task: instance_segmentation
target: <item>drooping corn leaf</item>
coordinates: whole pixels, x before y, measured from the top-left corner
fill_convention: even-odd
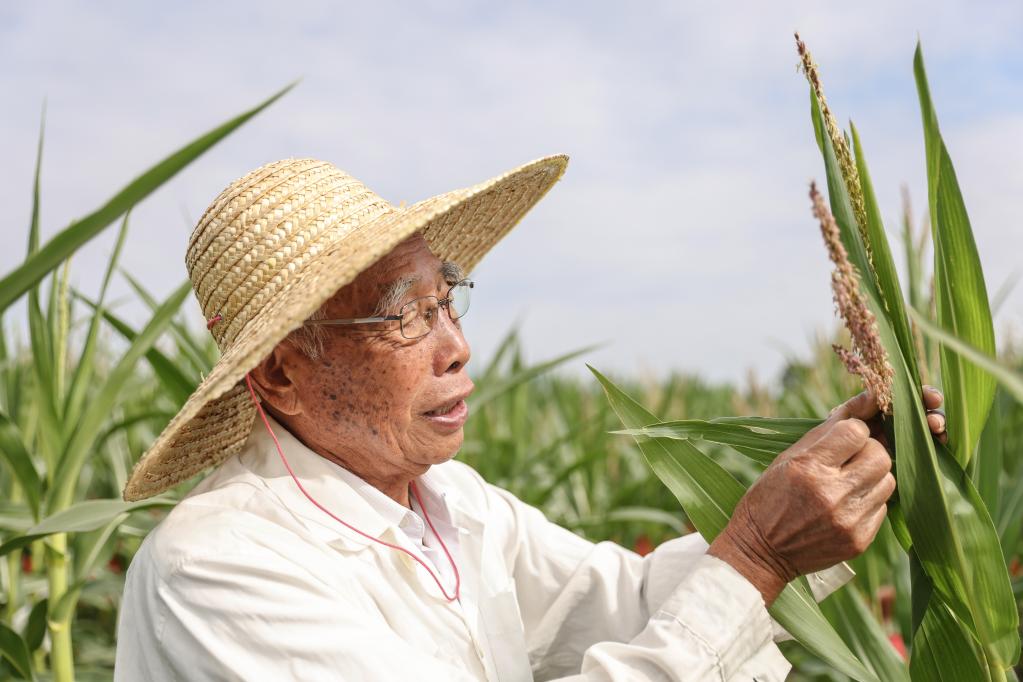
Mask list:
[[[934,250],[935,299],[938,325],[966,343],[989,355],[995,355],[995,339],[985,280],[968,216],[949,153],[940,133],[936,114],[931,99],[919,42],[914,57],[914,71],[922,113],[927,163],[928,191]],[[963,467],[967,465],[979,440],[987,414],[993,400],[995,387],[992,377],[968,358],[942,347],[940,354],[950,447]]]
[[[87,500],[68,507],[50,516],[27,530],[24,534],[6,540],[0,547],[0,557],[21,548],[40,538],[59,533],[68,533],[87,532],[103,527],[121,514],[154,507],[169,507],[176,504],[177,500],[166,497],[155,497],[135,502],[126,502],[119,499],[97,500]]]
[[[1019,402],[1023,403],[1023,375],[996,358],[932,323],[925,317],[915,310],[910,309],[910,315],[924,334],[940,342],[943,348],[962,356],[997,380]]]
[[[636,440],[641,451],[653,471],[678,499],[694,526],[709,543],[726,527],[733,509],[745,492],[745,488],[719,465],[687,441],[662,438],[648,439],[640,435]],[[813,597],[805,578],[799,578],[786,587],[768,610],[773,618],[807,649],[836,669],[858,680],[877,680],[876,676],[857,659],[827,621]],[[636,428],[658,421],[655,417],[596,370],[587,366],[602,386],[613,409],[627,428]]]
[[[759,463],[768,465],[782,452],[796,442],[811,429],[820,424],[822,420],[795,418],[725,417],[708,420],[681,420],[657,423],[637,429],[625,429],[612,432],[616,434],[694,441],[702,440],[728,446]]]
[[[255,107],[233,118],[181,148],[139,176],[101,207],[87,216],[74,222],[33,253],[18,267],[0,279],[0,311],[4,310],[67,258],[79,247],[94,237],[131,207],[139,202],[218,142],[288,92],[294,85],[292,83]]]
[[[835,592],[821,603],[821,609],[861,661],[873,671],[879,679],[888,682],[909,682],[910,678],[907,666],[893,646],[880,624],[868,608],[862,595],[855,585],[850,585]]]

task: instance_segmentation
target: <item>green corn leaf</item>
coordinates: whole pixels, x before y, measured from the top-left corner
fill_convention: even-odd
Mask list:
[[[989,355],[995,355],[994,329],[983,272],[966,209],[949,153],[941,136],[927,81],[921,47],[918,42],[914,59],[914,70],[922,113],[927,161],[928,189],[934,247],[935,290],[938,325],[963,341]],[[994,395],[995,385],[992,377],[967,358],[943,347],[940,354],[950,448],[964,468],[968,463],[978,442]]]
[[[1023,535],[1023,485],[1016,484],[1007,491],[998,510],[997,527],[1000,543],[1003,549],[1003,557],[1007,565],[1013,557],[1017,554],[1016,550]]]
[[[112,551],[108,546],[112,537],[122,523],[129,518],[130,512],[122,512],[98,529],[76,535],[74,539],[74,569],[73,574],[78,582],[84,583],[90,579],[90,575],[97,565],[102,557],[108,557],[109,551]],[[61,620],[58,616],[57,620]]]
[[[34,605],[30,613],[22,634],[29,652],[33,652],[43,644],[46,628],[46,617],[48,609],[48,598],[43,598]]]
[[[492,400],[518,386],[528,382],[537,377],[573,359],[599,348],[600,344],[595,344],[562,355],[550,360],[527,367],[514,372],[510,377],[484,385],[471,399],[472,409],[476,410]]]
[[[191,286],[187,283],[182,285],[168,297],[130,346],[111,371],[104,384],[93,397],[83,414],[60,461],[49,506],[50,513],[56,512],[70,504],[82,467],[114,405],[121,390],[131,377],[138,360],[149,350],[163,332],[191,290]]]
[[[28,530],[24,534],[9,539],[0,546],[0,557],[21,548],[41,538],[58,533],[72,533],[93,531],[104,526],[122,514],[149,508],[174,506],[178,500],[165,497],[154,497],[149,499],[133,502],[127,502],[117,499],[89,500],[72,505],[48,517]]]
[[[988,513],[970,480],[944,447],[934,441],[927,425],[916,367],[907,365],[905,357],[913,358],[913,353],[904,353],[871,276],[865,276],[860,280],[893,370],[895,467],[899,488],[899,508],[925,572],[951,608],[984,646],[987,655],[1006,665],[1019,657],[1018,618],[994,526]],[[855,226],[850,203],[830,140],[825,135],[822,140],[831,205],[851,258],[863,274],[869,272]],[[959,398],[946,393],[946,405]],[[812,114],[819,118],[819,108],[815,106]]]
[[[40,426],[38,430],[41,453],[50,471],[62,446],[59,436],[61,432],[57,409],[53,355],[53,340],[40,301],[40,283],[30,288],[28,300],[29,341],[32,352],[32,363],[35,382],[35,404],[39,411]],[[40,182],[44,135],[45,107],[41,123],[33,181],[32,204],[30,222],[27,261],[37,253],[39,240],[40,206]]]
[[[7,659],[24,680],[35,680],[28,648],[24,640],[19,634],[4,624],[0,623],[0,654]]]
[[[98,334],[101,324],[103,306],[111,277],[121,252],[128,230],[130,210],[125,216],[118,233],[112,253],[101,284],[97,307],[92,314],[84,345],[73,374],[64,409],[64,425],[73,425],[78,419],[93,373]]]
[[[735,506],[745,492],[745,488],[719,465],[685,440],[640,437],[635,440],[651,468],[678,499],[694,526],[707,541],[712,541],[725,527]],[[877,680],[876,676],[857,659],[827,621],[813,597],[805,578],[799,578],[785,588],[769,609],[773,618],[807,649],[836,669],[858,680]],[[655,423],[657,419],[595,369],[588,366],[603,388],[612,407],[627,428],[639,428],[644,424]]]
[[[876,299],[880,297],[866,247],[862,241],[847,189],[840,169],[832,142],[828,135],[821,135],[818,140],[822,148],[825,161],[828,194],[831,211],[840,230],[842,242],[849,256],[850,261],[855,267],[860,277],[861,284],[868,294]],[[815,94],[811,87],[811,114],[815,128],[823,127],[821,110]]]
[[[910,367],[916,367],[915,345],[906,312],[902,290],[891,249],[885,230],[857,130],[854,124],[850,123],[854,154],[863,197],[867,223],[865,230],[869,239],[872,257],[873,271],[878,281],[880,294],[889,320],[893,328],[903,354],[908,359]]]
[[[860,591],[853,585],[848,585],[832,594],[821,603],[821,609],[861,661],[865,663],[880,679],[886,682],[909,682],[910,678],[907,666],[889,640],[881,625],[870,611]]]
[[[942,347],[967,359],[975,366],[983,370],[995,379],[1018,401],[1023,403],[1023,375],[1013,369],[987,352],[983,351],[931,322],[917,311],[910,308],[909,314],[924,334],[941,343]]]
[[[996,392],[996,399],[993,403],[979,445],[978,452],[983,454],[974,458],[971,474],[975,486],[985,505],[997,522],[998,514],[1001,508],[1001,478],[1004,462],[1003,434],[1006,428],[1002,418],[1002,402]]]
[[[911,382],[902,355],[891,357],[895,371],[894,392],[896,462],[901,504],[916,552],[927,575],[948,605],[1001,664],[1007,665],[1019,658],[1018,617],[998,539],[992,520],[970,479],[946,448],[931,437],[918,387]],[[893,332],[885,322],[878,325],[886,348],[898,347]]]
[[[177,405],[182,405],[199,383],[186,375],[177,364],[172,361],[158,348],[153,346],[146,352],[145,357],[159,380],[163,388]],[[104,308],[102,312],[103,319],[109,324],[126,340],[132,344],[137,338],[140,333],[112,312]],[[99,304],[77,292],[75,297],[96,311],[100,310]]]
[[[940,601],[932,598],[928,605],[921,623],[913,639],[910,672],[913,682],[963,682],[967,680],[981,681],[991,679],[982,667],[969,634]]]
[[[79,247],[91,239],[128,210],[170,179],[211,147],[289,91],[295,84],[291,84],[255,107],[233,118],[181,148],[139,176],[101,207],[87,216],[74,222],[31,255],[18,267],[0,280],[0,311],[4,310],[73,253]]]
[[[178,349],[188,362],[196,376],[203,374],[208,374],[213,364],[206,350],[201,346],[183,323],[175,319],[171,324],[170,330],[176,341]],[[122,270],[122,274],[131,287],[149,308],[152,312],[159,307],[159,301],[142,286],[140,282],[128,273]]]
[[[175,415],[175,411],[157,410],[146,410],[148,411],[133,414],[110,424],[96,439],[94,449],[98,451],[102,450],[107,441],[117,434],[137,424],[147,422],[153,422],[161,426],[167,424]],[[123,486],[115,486],[119,489],[123,489]]]
[[[744,455],[762,464],[769,465],[775,457],[800,439],[808,431],[820,424],[822,420],[810,419],[767,418],[753,417],[727,417],[708,420],[682,420],[658,423],[638,429],[625,429],[612,432],[616,434],[695,441],[701,440],[729,446]]]
[[[0,454],[8,464],[30,508],[33,518],[38,519],[42,489],[42,483],[18,426],[7,414],[0,410]]]

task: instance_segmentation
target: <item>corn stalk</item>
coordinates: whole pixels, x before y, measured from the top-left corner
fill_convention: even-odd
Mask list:
[[[830,208],[817,207],[817,218],[836,227],[840,244],[827,240],[844,288],[836,288],[836,296],[855,343],[845,362],[871,382],[889,369],[893,413],[885,421],[894,450],[898,494],[889,504],[889,522],[881,536],[896,539],[908,561],[912,598],[907,635],[911,642],[908,666],[900,664],[883,638],[867,631],[877,625],[860,614],[852,621],[847,610],[825,622],[808,631],[788,627],[775,603],[772,613],[805,647],[834,668],[858,680],[1005,680],[1020,657],[1019,618],[1001,544],[1004,537],[992,516],[1002,518],[998,505],[989,510],[987,502],[997,499],[1002,462],[999,453],[978,448],[995,395],[996,377],[1010,390],[1019,389],[1018,376],[995,362],[993,325],[982,269],[951,159],[938,128],[919,45],[913,62],[923,119],[934,261],[936,321],[927,321],[911,279],[911,305],[905,303],[856,127],[840,129],[824,98],[817,66],[796,36],[803,68],[811,87],[811,117],[817,143],[824,159]],[[693,443],[724,444],[761,464],[767,464],[820,420],[741,418],[660,422],[594,370],[627,429],[620,431],[635,437],[652,468],[676,495],[699,530],[710,540],[719,531],[741,491],[716,479],[725,480]],[[949,437],[948,447],[931,437],[922,400],[919,332],[914,324],[938,342]],[[798,614],[804,622],[821,621],[808,605]],[[838,642],[823,648],[817,640],[823,631]],[[881,361],[868,347],[878,341],[886,357]],[[850,317],[849,298],[864,309]],[[850,644],[861,654],[847,661]],[[978,490],[978,481],[984,481],[985,495]]]

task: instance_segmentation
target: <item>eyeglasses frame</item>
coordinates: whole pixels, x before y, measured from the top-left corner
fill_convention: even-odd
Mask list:
[[[450,320],[454,322],[460,319],[464,314],[456,318],[451,316],[450,304],[453,300],[451,294],[457,286],[467,285],[470,289],[474,288],[475,281],[465,278],[450,286],[445,297],[441,299],[436,296],[432,295],[418,297],[402,305],[397,315],[392,315],[356,318],[338,319],[308,320],[302,324],[307,325],[330,326],[344,326],[379,323],[390,321],[399,321],[399,328],[403,338],[411,340],[425,337],[434,329],[431,325],[425,333],[415,337],[405,337],[404,326],[401,322],[403,316],[400,311],[420,300],[431,298],[436,299],[438,308],[446,309]]]

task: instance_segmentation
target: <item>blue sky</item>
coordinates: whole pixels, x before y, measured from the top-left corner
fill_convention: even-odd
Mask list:
[[[956,166],[992,291],[1023,265],[1020,209],[1023,169],[1023,6],[1019,2],[703,3],[483,3],[479,2],[345,3],[293,1],[288,3],[6,2],[0,10],[0,83],[4,96],[0,193],[13,246],[0,253],[0,271],[7,271],[22,258],[40,107],[48,101],[42,220],[48,234],[97,206],[136,174],[173,149],[295,79],[304,79],[293,92],[190,167],[136,210],[123,264],[154,291],[165,294],[185,278],[184,248],[195,219],[224,185],[259,164],[289,156],[315,156],[335,163],[396,204],[472,184],[539,156],[563,152],[572,157],[566,177],[477,270],[473,309],[464,322],[478,362],[485,359],[514,321],[519,320],[529,356],[539,360],[592,342],[607,344],[586,359],[600,368],[624,372],[684,370],[715,379],[741,379],[750,368],[763,378],[775,377],[787,352],[801,353],[813,335],[833,326],[826,257],[806,199],[807,181],[824,175],[809,126],[806,84],[797,70],[791,31],[799,29],[820,63],[829,100],[839,119],[857,122],[889,229],[897,228],[900,184],[907,182],[919,213],[924,203],[923,149],[910,59],[918,36],[922,39],[938,114]],[[113,234],[93,241],[73,262],[73,278],[85,290],[96,290]],[[1023,325],[1023,293],[1010,296],[995,324],[1018,339]],[[123,314],[141,320],[142,308],[126,302]],[[202,323],[192,300],[184,309],[195,325]]]

